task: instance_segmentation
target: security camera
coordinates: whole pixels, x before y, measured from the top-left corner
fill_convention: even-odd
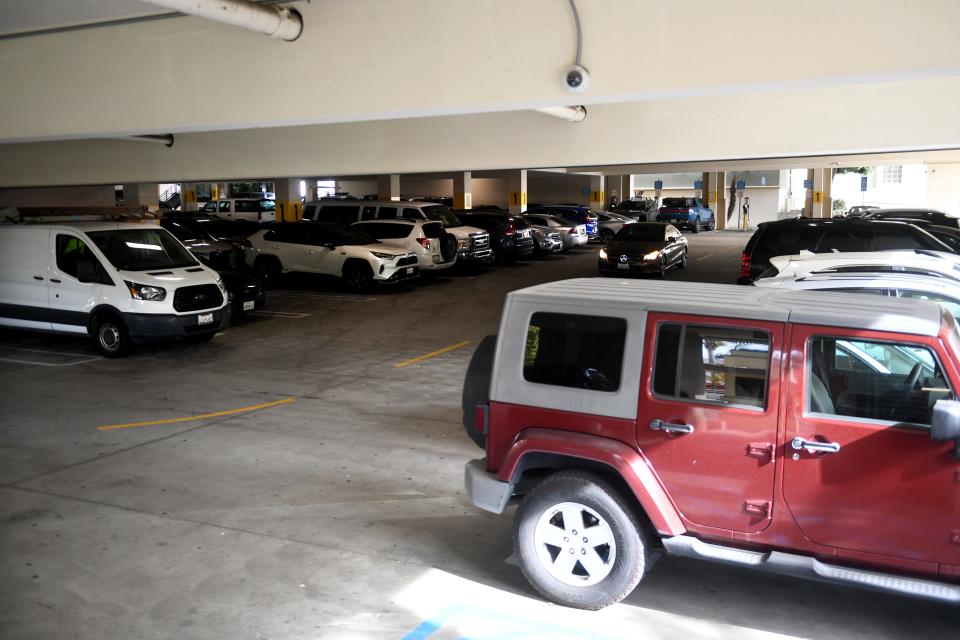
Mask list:
[[[571,92],[578,93],[585,91],[589,85],[590,77],[588,70],[582,66],[576,64],[569,67],[564,71],[563,80],[563,84],[566,89]]]

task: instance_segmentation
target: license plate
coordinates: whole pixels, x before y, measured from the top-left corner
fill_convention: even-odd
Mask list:
[[[414,268],[412,267],[408,267],[405,269],[405,273],[408,275],[412,275],[414,272]]]
[[[255,301],[244,301],[242,307],[243,310],[246,311],[253,310],[255,307]]]
[[[208,324],[213,323],[213,313],[209,313],[205,314],[198,314],[197,321],[199,325]]]
[[[433,255],[432,257],[432,261],[435,263],[439,263],[441,259],[442,258],[438,255]]]
[[[618,269],[623,270],[629,270],[630,266],[629,264],[619,263],[617,266]]]

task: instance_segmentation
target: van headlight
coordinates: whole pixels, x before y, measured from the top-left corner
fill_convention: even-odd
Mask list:
[[[222,294],[227,294],[227,291],[221,277],[217,276],[216,284],[220,290]]]
[[[165,299],[166,291],[164,288],[151,285],[145,285],[129,281],[125,281],[132,298],[142,300],[161,301]]]

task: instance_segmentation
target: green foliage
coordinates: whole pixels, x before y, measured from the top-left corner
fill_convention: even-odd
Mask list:
[[[846,202],[842,199],[834,199],[832,204],[832,208],[833,212],[842,212],[847,210]]]
[[[837,174],[854,173],[862,175],[868,175],[872,172],[872,167],[844,167],[842,168],[836,168],[833,173]]]

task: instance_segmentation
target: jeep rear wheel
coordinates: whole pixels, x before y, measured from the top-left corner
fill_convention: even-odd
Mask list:
[[[343,270],[343,280],[350,290],[357,293],[367,293],[373,288],[373,274],[368,264],[363,263],[353,262],[347,264]]]
[[[597,610],[620,601],[632,591],[643,576],[647,565],[649,548],[645,532],[636,515],[617,491],[598,476],[586,472],[564,471],[548,477],[529,493],[518,509],[514,525],[514,548],[524,575],[537,591],[555,603],[583,609]]]

